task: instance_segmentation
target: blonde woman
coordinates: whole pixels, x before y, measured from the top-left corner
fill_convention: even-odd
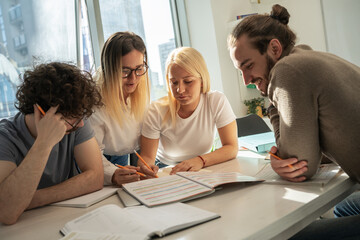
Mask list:
[[[139,141],[142,121],[144,113],[149,104],[149,80],[147,72],[148,68],[147,61],[147,53],[145,45],[142,39],[137,35],[131,32],[117,32],[108,38],[104,45],[101,55],[101,69],[98,70],[96,77],[103,97],[104,107],[95,109],[95,113],[91,116],[90,121],[95,132],[95,136],[103,153],[104,176],[105,184],[113,184],[120,185],[125,183],[139,180],[139,175],[134,173],[140,168],[136,167],[128,166],[129,170],[116,167],[115,164],[123,165],[128,165],[129,154],[135,150],[139,150]]]
[[[216,91],[210,91],[210,77],[204,60],[200,53],[193,48],[185,47],[181,47],[171,52],[167,60],[166,67],[166,75],[168,90],[168,96],[151,104],[145,117],[142,130],[141,145],[143,159],[150,164],[155,164],[159,166],[174,165],[171,174],[181,171],[197,171],[204,167],[212,165],[232,159],[236,157],[238,149],[237,142],[237,128],[234,114],[228,101],[224,94]],[[217,129],[223,147],[211,152],[210,151],[213,145],[216,129]],[[147,175],[151,175],[151,171],[147,171],[143,168]],[[153,167],[155,173],[158,169],[157,167]]]

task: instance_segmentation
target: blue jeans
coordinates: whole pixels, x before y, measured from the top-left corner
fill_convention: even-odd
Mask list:
[[[104,155],[111,163],[116,164],[123,166],[129,165],[129,161],[131,166],[137,166],[138,157],[137,156],[135,153],[131,153],[133,154],[128,154],[120,156],[114,155],[108,155],[104,154]],[[140,151],[137,152],[140,154]]]
[[[129,165],[128,160],[129,156],[128,154],[120,156],[112,155],[108,155],[104,154],[104,155],[111,163],[116,164],[123,166]]]
[[[165,164],[160,161],[161,160],[155,159],[155,165],[159,167],[159,168],[163,168],[169,166]]]
[[[360,213],[360,192],[355,192],[336,205],[334,209],[334,213],[335,217],[344,217],[348,216],[359,215]]]

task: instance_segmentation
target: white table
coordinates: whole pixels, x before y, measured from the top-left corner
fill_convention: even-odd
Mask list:
[[[293,235],[351,193],[356,189],[357,185],[344,174],[332,180],[323,188],[318,186],[284,185],[277,185],[262,183],[227,185],[220,190],[206,197],[187,202],[188,204],[220,214],[221,218],[172,234],[162,239],[180,239],[184,240],[213,239],[285,239]],[[49,206],[27,211],[23,214],[15,225],[8,226],[0,225],[0,239],[12,240],[19,239],[58,239],[62,237],[59,231],[65,223],[85,213],[103,205],[113,203],[123,206],[116,194],[88,208],[73,208]],[[245,151],[240,151],[237,159],[206,168],[212,171],[238,171],[247,175],[253,175],[260,169],[264,162],[263,157],[257,154]]]

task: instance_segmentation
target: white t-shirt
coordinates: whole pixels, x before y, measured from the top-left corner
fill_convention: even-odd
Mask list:
[[[136,120],[133,115],[130,114],[130,107],[124,111],[124,119],[122,127],[121,125],[107,113],[105,107],[101,108],[96,108],[94,112],[89,119],[95,133],[95,137],[98,143],[103,154],[110,155],[115,155],[119,156],[132,153],[134,149],[139,151],[139,141],[142,123]],[[111,179],[113,174],[117,168],[103,156],[104,177],[105,185],[111,184]]]
[[[228,101],[224,94],[216,91],[212,91],[201,95],[199,103],[196,109],[190,117],[183,119],[177,115],[176,123],[175,127],[172,126],[171,119],[164,123],[163,122],[164,117],[169,107],[157,101],[152,103],[145,117],[142,130],[142,136],[152,139],[159,139],[159,145],[157,153],[157,158],[162,162],[168,165],[176,164],[180,162],[209,152],[212,148],[216,131],[216,128],[221,128],[233,122],[236,118]]]

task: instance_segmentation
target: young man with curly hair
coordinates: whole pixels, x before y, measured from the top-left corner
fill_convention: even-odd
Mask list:
[[[88,193],[101,189],[103,185],[103,170],[100,151],[92,130],[86,119],[92,114],[92,107],[101,105],[101,97],[90,74],[83,72],[75,66],[64,63],[54,62],[37,66],[32,70],[26,71],[23,77],[23,82],[19,87],[17,93],[17,102],[16,107],[21,111],[12,118],[0,120],[0,222],[7,224],[14,224],[25,210],[34,208]]]

